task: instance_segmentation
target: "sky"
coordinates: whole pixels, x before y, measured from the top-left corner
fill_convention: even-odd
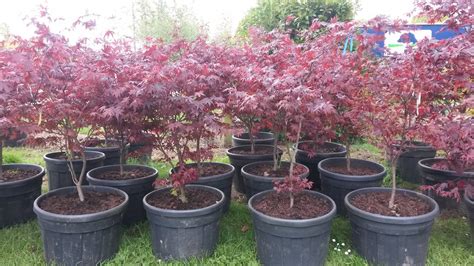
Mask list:
[[[132,9],[134,0],[0,0],[0,24],[6,24],[11,34],[28,35],[32,33],[26,26],[26,22],[23,20],[26,15],[36,15],[38,6],[47,2],[51,14],[55,17],[62,17],[70,19],[76,18],[87,12],[97,14],[105,18],[114,17],[114,20],[99,20],[97,25],[104,29],[111,29],[118,34],[132,36],[132,30],[131,26],[132,18]],[[257,4],[257,0],[167,0],[171,2],[175,1],[179,4],[186,4],[196,17],[208,25],[209,33],[211,37],[216,35],[224,30],[236,31],[239,22],[251,8]],[[384,15],[394,18],[406,18],[406,14],[413,8],[412,0],[359,0],[360,7],[356,16],[357,20],[367,20],[377,15]]]

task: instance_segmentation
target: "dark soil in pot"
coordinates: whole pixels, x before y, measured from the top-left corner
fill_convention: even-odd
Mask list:
[[[452,181],[460,179],[474,179],[474,169],[467,169],[462,173],[458,173],[454,170],[450,170],[448,165],[446,159],[442,158],[430,158],[426,159],[423,159],[418,162],[418,168],[419,172],[422,177],[422,185],[432,185],[443,182],[448,181]],[[435,199],[439,205],[441,209],[456,209],[460,207],[459,203],[453,199],[440,197],[436,195],[433,191],[426,191],[425,194]]]
[[[105,143],[105,140],[91,139],[84,143],[86,151],[94,151],[101,152],[105,154],[104,166],[111,165],[115,165],[120,164],[120,145],[118,141],[112,140]],[[123,159],[123,164],[127,163],[127,156],[129,147],[129,143],[125,147]]]
[[[343,145],[331,142],[325,142],[322,144],[318,144],[313,141],[300,141],[298,147],[296,150],[296,162],[300,163],[306,166],[310,169],[310,173],[308,179],[313,182],[313,190],[320,189],[321,183],[319,171],[318,166],[319,162],[327,158],[338,157],[345,157],[346,153],[346,149]]]
[[[37,215],[42,234],[45,258],[48,264],[67,265],[96,265],[113,257],[118,251],[121,233],[121,222],[128,200],[127,194],[119,189],[97,186],[83,186],[86,198],[84,202],[80,202],[75,187],[61,188],[47,193],[37,198],[34,204],[34,210]]]
[[[273,182],[277,180],[283,180],[289,173],[290,162],[281,162],[279,167],[275,172],[273,169],[273,161],[263,161],[248,164],[244,166],[241,170],[241,175],[243,176],[245,187],[245,192],[248,200],[254,195],[262,191],[269,190],[273,188]],[[294,170],[294,174],[299,176],[302,178],[306,178],[309,174],[309,169],[305,166],[301,164],[296,164]]]
[[[90,184],[117,188],[127,193],[129,197],[129,202],[122,222],[126,225],[131,225],[146,219],[146,213],[144,209],[142,200],[144,196],[153,190],[153,183],[158,176],[158,171],[155,169],[150,167],[139,165],[123,165],[124,171],[122,176],[120,173],[120,165],[115,165],[111,166],[105,166],[93,169],[87,173],[87,179]]]
[[[464,197],[464,202],[466,206],[468,216],[470,225],[471,233],[471,238],[474,242],[474,199],[470,198],[465,192]]]
[[[226,153],[229,158],[230,162],[235,168],[235,173],[233,181],[234,187],[237,191],[241,193],[245,193],[245,186],[241,172],[241,168],[247,164],[260,161],[264,161],[273,160],[273,146],[269,145],[255,145],[255,152],[251,154],[251,146],[249,145],[247,146],[241,146],[232,148],[227,150]],[[280,149],[279,151],[279,157],[283,153]]]
[[[56,189],[65,187],[74,186],[71,175],[68,165],[68,162],[65,158],[65,152],[53,152],[44,155],[43,158],[45,160],[48,179],[48,185],[49,191]],[[85,152],[86,156],[86,171],[102,166],[106,155],[100,152],[88,151]],[[73,162],[73,166],[75,173],[79,176],[81,172],[83,162],[79,159],[74,159]],[[88,184],[85,178],[84,180],[84,184]]]
[[[194,257],[204,257],[212,254],[216,247],[219,234],[219,220],[222,215],[225,196],[222,191],[212,187],[199,185],[186,185],[188,200],[188,204],[181,203],[176,197],[172,195],[169,187],[160,189],[152,192],[145,196],[143,201],[147,214],[148,220],[150,224],[153,252],[156,257],[164,260],[179,259],[188,259]],[[153,206],[155,204],[166,208],[162,208]]]
[[[28,164],[7,164],[3,166],[3,176],[0,180],[0,228],[6,227],[27,221],[35,217],[33,210],[33,203],[36,198],[41,195],[41,189],[42,179],[45,174],[45,170],[41,166]]]
[[[433,158],[436,154],[436,150],[431,146],[425,143],[417,141],[410,141],[407,145],[405,152],[401,153],[397,163],[397,175],[404,180],[412,183],[419,184],[422,182],[422,178],[417,168],[419,160],[429,158]],[[399,144],[394,146],[399,147]]]
[[[387,188],[362,188],[347,194],[345,202],[352,228],[352,242],[356,251],[373,265],[425,265],[427,256],[430,232],[435,219],[439,213],[439,207],[434,200],[422,194],[408,190],[398,189],[395,201],[396,208],[392,210],[388,208],[391,189]]]
[[[254,137],[254,144],[259,145],[273,145],[274,141],[274,134],[270,132],[258,132]],[[232,135],[232,147],[247,145],[251,144],[249,133],[243,133],[239,135]]]
[[[165,193],[158,193],[154,194],[147,199],[147,202],[151,205],[158,208],[173,210],[191,210],[203,208],[210,206],[214,204],[220,200],[220,196],[210,191],[202,190],[198,188],[194,188],[186,188],[186,197],[188,198],[188,202],[184,203],[176,197],[169,195]]]
[[[331,223],[332,220],[336,214],[336,207],[333,201],[329,197],[317,192],[307,190],[295,195],[295,204],[291,210],[289,208],[289,196],[284,193],[279,194],[272,190],[267,190],[254,195],[249,201],[248,205],[252,215],[257,245],[257,254],[260,261],[263,265],[324,265],[328,251]]]
[[[344,205],[344,197],[350,192],[357,189],[369,187],[380,187],[386,174],[385,167],[377,163],[365,160],[355,159],[351,159],[351,168],[348,172],[346,158],[336,158],[338,157],[325,159],[318,164],[318,168],[320,173],[322,193],[326,194],[334,200],[336,204],[338,214],[342,215],[346,215],[346,209]]]
[[[223,163],[209,162],[202,162],[201,165],[201,169],[199,173],[199,179],[192,184],[196,184],[208,186],[216,188],[220,190],[224,193],[225,197],[224,208],[224,212],[227,212],[230,206],[232,189],[232,180],[234,176],[235,172],[235,168],[231,165]],[[197,168],[197,163],[192,163],[184,165],[187,168],[191,167],[193,168]],[[170,175],[174,170],[175,169],[170,169]]]

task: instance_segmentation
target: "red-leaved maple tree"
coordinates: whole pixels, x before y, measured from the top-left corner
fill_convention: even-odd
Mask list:
[[[85,177],[86,165],[86,155],[79,139],[79,129],[90,125],[90,114],[94,112],[97,107],[97,93],[90,84],[90,75],[95,52],[86,46],[87,39],[81,39],[73,44],[63,35],[51,31],[49,25],[57,21],[49,15],[46,8],[41,8],[39,18],[32,18],[32,23],[36,28],[35,36],[29,39],[24,39],[16,36],[12,41],[13,48],[17,54],[10,62],[19,74],[15,93],[24,98],[30,107],[32,121],[45,133],[41,140],[61,145],[64,149],[65,155],[73,181],[76,186],[80,201],[84,201],[84,195],[81,185]],[[77,175],[74,171],[72,162],[75,158],[83,161],[81,174]],[[84,17],[74,23],[75,26],[91,27],[95,24]]]
[[[187,201],[184,185],[199,178],[200,173],[201,161],[212,158],[212,149],[215,145],[213,139],[224,131],[223,114],[225,99],[223,90],[224,82],[221,71],[220,59],[225,56],[225,48],[207,44],[204,39],[200,38],[192,42],[178,40],[172,43],[167,47],[161,48],[171,52],[167,55],[169,59],[161,68],[150,71],[150,81],[153,85],[147,88],[153,95],[152,103],[153,107],[149,118],[153,120],[153,133],[155,137],[155,145],[162,155],[161,159],[170,164],[174,169],[177,165],[177,171],[171,175],[171,182],[182,203]],[[185,163],[189,160],[196,161],[198,169],[186,168]],[[150,50],[147,54],[154,54]],[[156,49],[152,46],[148,49]]]

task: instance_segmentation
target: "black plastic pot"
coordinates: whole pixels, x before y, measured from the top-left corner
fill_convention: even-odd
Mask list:
[[[332,198],[336,203],[338,214],[342,215],[346,215],[346,209],[344,205],[344,198],[348,193],[357,189],[369,187],[380,187],[386,174],[385,167],[377,163],[371,161],[358,159],[351,159],[351,167],[362,167],[368,169],[373,169],[377,171],[377,174],[361,176],[340,174],[332,172],[326,169],[331,166],[346,166],[347,164],[346,158],[328,158],[321,161],[318,165],[321,181],[321,187],[322,193]]]
[[[259,145],[273,145],[274,143],[274,134],[270,132],[260,132],[255,136],[254,140],[254,144]],[[232,135],[232,147],[247,145],[251,144],[250,138],[248,133],[243,133],[239,135]]]
[[[111,187],[119,189],[127,193],[129,197],[129,202],[123,218],[123,223],[126,225],[130,225],[146,219],[146,213],[143,206],[143,197],[153,190],[153,183],[158,176],[158,171],[155,169],[150,167],[139,165],[124,165],[124,170],[138,168],[148,169],[153,173],[148,176],[134,179],[124,180],[108,180],[96,178],[98,174],[112,170],[119,170],[120,166],[118,165],[114,165],[112,166],[106,166],[95,168],[87,173],[87,181],[92,185]]]
[[[346,157],[346,150],[345,146],[337,143],[330,142],[326,142],[322,145],[328,147],[340,150],[338,152],[322,153],[317,153],[312,157],[309,152],[298,148],[296,150],[296,162],[300,163],[306,166],[310,169],[310,173],[308,179],[313,182],[313,190],[319,189],[321,186],[321,182],[318,167],[319,162],[327,158],[338,157]],[[302,145],[309,144],[313,143],[313,141],[303,141],[299,142],[299,148]],[[296,149],[296,144],[292,147]]]
[[[33,210],[33,203],[36,198],[41,195],[41,189],[42,179],[45,174],[45,170],[41,166],[30,164],[7,164],[2,166],[4,171],[12,169],[28,169],[37,170],[38,174],[21,180],[9,182],[0,183],[0,228],[2,228],[27,221],[35,217]]]
[[[65,153],[62,152],[52,152],[44,155],[43,158],[45,160],[48,179],[48,185],[49,191],[65,187],[74,186],[69,168],[68,167],[68,161],[64,159],[55,159],[60,155]],[[105,156],[102,152],[87,151],[86,154],[87,161],[86,162],[86,171],[102,166],[104,162]],[[82,160],[73,160],[73,165],[76,175],[80,175],[82,168]],[[84,178],[84,184],[87,184],[86,178]]]
[[[259,164],[269,164],[273,165],[273,161],[264,161],[258,162],[248,164],[241,168],[241,174],[243,177],[247,199],[250,199],[254,195],[260,192],[273,189],[273,182],[276,180],[283,180],[285,176],[279,177],[274,177],[260,176],[249,173],[248,170],[249,168]],[[306,172],[299,177],[303,179],[309,176],[309,169],[305,166],[301,164],[298,164],[305,168]],[[289,164],[289,162],[280,162],[283,164]]]
[[[464,195],[464,202],[466,206],[467,211],[469,220],[470,221],[471,237],[471,238],[474,242],[474,201],[470,198],[468,197],[466,193]]]
[[[254,209],[253,203],[268,193],[275,192],[272,190],[266,190],[255,195],[248,201],[248,206],[252,214],[255,235],[257,247],[257,254],[260,261],[263,265],[324,265],[325,260],[328,252],[331,223],[336,214],[336,208],[335,204],[329,197],[317,192],[308,190],[303,193],[310,193],[319,197],[322,197],[330,201],[333,207],[329,213],[323,216],[310,219],[296,220],[276,218],[266,215]]]
[[[163,188],[152,192],[145,196],[143,201],[150,226],[153,252],[156,257],[164,260],[179,259],[187,259],[193,257],[204,257],[212,254],[216,247],[219,234],[219,221],[222,215],[225,200],[225,196],[223,192],[213,187],[198,185],[187,185],[187,187],[197,188],[209,191],[218,194],[221,198],[219,201],[212,205],[204,208],[192,210],[171,210],[158,208],[148,204],[147,199],[155,193],[170,193],[170,188]]]
[[[228,164],[215,162],[205,162],[201,164],[213,164],[224,165],[230,169],[226,173],[218,175],[211,176],[201,177],[196,181],[193,182],[193,184],[208,186],[216,188],[220,190],[224,193],[225,197],[223,211],[226,212],[229,210],[231,200],[232,184],[232,179],[235,174],[235,170],[234,166]],[[186,166],[196,166],[196,163],[190,163]],[[170,170],[170,174],[174,172],[175,168]]]
[[[418,162],[418,168],[419,172],[422,177],[422,185],[432,185],[443,182],[447,181],[451,181],[459,179],[474,179],[474,172],[466,172],[466,171],[461,174],[454,171],[445,170],[441,170],[430,167],[435,163],[441,162],[447,159],[443,158],[429,158],[427,159],[423,159]],[[425,194],[435,199],[442,209],[448,208],[449,209],[455,209],[459,207],[459,205],[456,200],[448,198],[439,197],[432,191],[427,191]]]
[[[233,179],[233,183],[235,190],[241,193],[245,193],[245,187],[242,175],[241,174],[241,168],[247,164],[260,161],[264,161],[273,160],[273,153],[264,154],[258,155],[260,154],[239,154],[234,152],[239,149],[244,149],[250,151],[251,147],[249,144],[245,146],[240,146],[231,148],[226,151],[226,153],[229,158],[230,164],[235,167],[235,174]],[[260,147],[271,147],[273,150],[273,146],[269,145],[256,145],[254,149],[258,149]],[[279,151],[279,157],[283,153],[280,149]]]
[[[128,197],[126,193],[120,190],[114,188],[97,186],[85,186],[82,188],[86,191],[106,192],[120,194],[126,199],[120,205],[106,211],[91,214],[77,215],[63,215],[46,212],[39,207],[40,202],[49,196],[73,193],[77,193],[75,187],[70,187],[58,189],[44,194],[35,200],[34,205],[34,212],[36,213],[41,230],[44,249],[45,260],[48,264],[63,265],[96,265],[113,257],[117,252],[119,248],[121,233],[121,221],[128,202]]]
[[[429,213],[422,215],[410,217],[392,217],[374,214],[361,210],[351,204],[351,199],[358,194],[383,191],[390,192],[391,188],[364,188],[348,193],[345,199],[345,203],[351,224],[352,230],[352,243],[356,251],[371,264],[376,265],[425,265],[427,254],[431,229],[435,219],[439,213],[439,208],[436,202],[432,199],[420,193],[408,190],[401,189],[397,189],[398,197],[404,193],[418,197],[422,199],[431,205],[432,209]]]
[[[435,157],[436,151],[433,147],[425,143],[416,141],[412,141],[409,146],[406,147],[407,151],[400,154],[397,165],[397,175],[404,180],[413,183],[420,184],[422,181],[421,175],[417,169],[418,161],[422,159],[431,158]]]
[[[104,163],[103,164],[104,166],[121,164],[120,163],[120,148],[119,144],[116,144],[112,146],[108,146],[100,147],[102,146],[94,147],[85,147],[86,152],[87,151],[94,151],[104,153],[105,157]],[[124,155],[128,154],[129,144],[127,144],[124,151]],[[123,164],[125,164],[127,160],[126,156],[124,156],[123,161]]]

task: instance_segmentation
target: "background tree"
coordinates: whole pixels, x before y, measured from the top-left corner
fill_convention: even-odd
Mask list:
[[[258,5],[250,10],[244,19],[239,23],[238,34],[242,36],[247,36],[248,29],[252,26],[260,27],[268,31],[278,28],[282,28],[290,30],[292,38],[296,38],[301,31],[310,27],[314,18],[323,21],[329,21],[335,17],[342,21],[346,21],[353,18],[356,4],[349,0],[259,0]]]
[[[165,42],[169,42],[175,39],[195,40],[200,35],[205,34],[207,31],[205,24],[199,21],[199,19],[184,5],[178,5],[177,3],[164,0],[139,0],[134,4],[133,17],[133,28],[135,37],[141,40],[145,40],[149,37],[161,39]]]

